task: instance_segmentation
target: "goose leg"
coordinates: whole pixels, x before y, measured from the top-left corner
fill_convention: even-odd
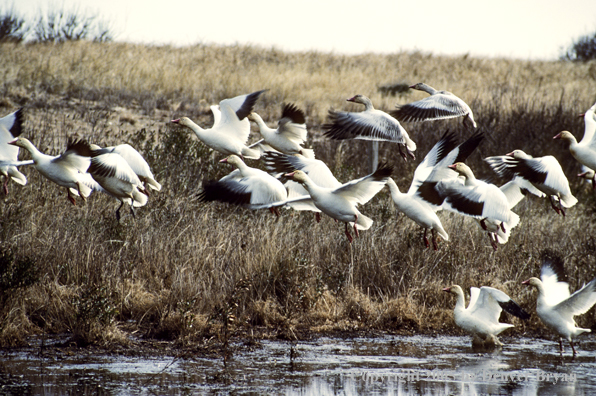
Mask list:
[[[595,172],[593,177],[592,180],[592,189],[595,190],[596,188],[596,172]]]
[[[406,147],[406,151],[409,156],[414,160],[416,159],[415,154],[407,148],[407,145]]]
[[[559,196],[558,199],[559,208],[561,212],[564,217],[566,216],[566,214],[561,202],[561,198]]]
[[[77,185],[77,189],[81,198],[84,200],[82,201],[86,201],[86,197],[84,195],[81,191],[80,187],[80,183],[78,182],[75,184]]]
[[[557,214],[560,214],[560,211],[558,207],[555,203],[554,198],[555,197],[551,195],[550,198],[552,208],[554,209]]]
[[[573,357],[575,357],[577,353],[576,352],[575,347],[574,349],[574,344],[572,340],[570,340],[570,344],[573,352]]]
[[[427,249],[428,248],[430,247],[429,241],[427,237],[427,231],[428,229],[426,228],[424,229],[423,240]]]
[[[276,215],[276,217],[280,217],[280,213],[277,207],[273,207],[269,208],[269,209],[271,213]]]
[[[496,232],[495,234],[491,233],[488,233],[491,245],[495,251],[496,251],[498,247],[497,242]]]
[[[359,237],[359,233],[357,228],[357,224],[356,224],[358,217],[358,215],[354,215],[354,226],[353,226],[356,238],[357,237]]]
[[[320,223],[321,219],[321,217],[320,212],[315,212],[315,219],[317,223]]]
[[[345,226],[345,234],[347,237],[350,244],[353,242],[353,239],[349,231],[348,227],[348,223],[346,221]]]
[[[500,227],[503,232],[506,233],[506,228],[505,230],[504,224],[505,223],[501,222]]]
[[[407,157],[405,153],[403,151],[401,146],[403,145],[399,144],[398,145],[399,153],[402,157],[404,160],[405,161],[407,162]]]
[[[131,213],[134,219],[136,219],[136,216],[132,205],[131,204],[130,209]]]
[[[116,217],[118,222],[120,222],[120,218],[121,218],[120,214],[120,210],[123,205],[124,205],[124,201],[121,201],[121,204],[116,211]]]
[[[74,197],[72,195],[70,189],[67,189],[67,195],[68,193],[67,197],[72,204],[76,206],[76,201]]]
[[[563,351],[562,338],[559,338],[560,353],[562,357],[563,354]]]
[[[3,190],[5,195],[8,195],[9,191],[8,190],[8,184],[9,178],[10,177],[6,176],[3,178],[5,179],[3,185]]]
[[[431,238],[433,246],[433,248],[436,252],[438,249],[438,245],[434,229],[431,229],[431,232],[432,238]]]

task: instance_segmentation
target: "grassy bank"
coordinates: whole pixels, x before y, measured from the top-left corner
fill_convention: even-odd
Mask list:
[[[117,224],[114,212],[119,203],[99,193],[73,207],[62,190],[31,169],[24,169],[30,181],[24,188],[13,183],[0,208],[0,248],[3,254],[0,293],[0,346],[21,345],[31,334],[71,332],[77,344],[128,344],[131,335],[175,341],[181,345],[212,342],[253,330],[291,339],[312,332],[371,330],[403,332],[458,332],[451,318],[454,300],[440,289],[456,282],[463,287],[489,285],[501,288],[531,312],[534,308],[536,294],[519,283],[539,271],[541,251],[549,247],[564,256],[572,290],[596,276],[595,196],[574,176],[580,168],[564,146],[551,138],[565,128],[581,138],[584,121],[577,116],[596,101],[596,63],[540,62],[462,57],[440,57],[419,53],[348,56],[312,52],[290,53],[254,47],[199,46],[180,48],[80,42],[61,45],[0,45],[0,111],[2,116],[24,105],[26,116],[24,136],[48,154],[62,150],[68,137],[79,136],[101,145],[129,142],[145,155],[164,190],[151,195],[148,205]],[[366,174],[368,164],[361,158],[365,145],[359,142],[334,143],[323,138],[320,129],[329,108],[358,110],[344,100],[357,93],[369,96],[377,108],[385,109],[425,97],[418,92],[386,97],[379,86],[421,82],[455,92],[469,104],[487,137],[468,162],[478,176],[496,178],[481,158],[520,148],[536,156],[552,154],[560,161],[580,202],[563,217],[555,214],[547,201],[528,197],[514,209],[522,219],[508,242],[495,253],[476,222],[443,212],[439,215],[450,237],[436,252],[424,248],[420,228],[394,209],[388,190],[384,190],[361,210],[376,223],[350,246],[342,232],[344,227],[327,218],[317,225],[311,213],[284,211],[279,219],[265,211],[254,212],[224,204],[196,202],[202,179],[221,177],[230,171],[188,131],[169,125],[168,120],[186,115],[205,127],[211,125],[210,105],[222,99],[266,88],[255,110],[272,125],[276,122],[282,102],[294,102],[306,112],[312,148],[343,182]],[[470,133],[457,121],[403,125],[418,144],[417,160],[404,163],[393,144],[381,144],[380,156],[395,166],[394,178],[401,189],[407,190],[416,165],[448,127],[467,137]],[[535,315],[526,324],[510,318],[517,326],[507,334],[549,335]],[[596,330],[596,318],[593,309],[577,321]]]

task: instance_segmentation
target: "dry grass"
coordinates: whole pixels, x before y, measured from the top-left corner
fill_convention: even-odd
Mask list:
[[[454,301],[440,289],[456,282],[464,288],[488,284],[502,289],[531,310],[536,296],[519,283],[539,271],[539,255],[547,247],[564,255],[573,290],[596,275],[595,195],[572,176],[580,167],[553,136],[563,128],[581,136],[584,122],[576,116],[595,102],[596,63],[539,62],[435,56],[419,53],[349,56],[318,53],[286,53],[254,47],[199,46],[180,48],[78,42],[61,45],[2,45],[0,114],[25,106],[25,135],[44,151],[54,154],[63,148],[68,136],[79,136],[102,145],[130,142],[146,156],[164,189],[152,195],[148,205],[117,224],[113,213],[118,204],[105,195],[95,194],[85,203],[72,207],[64,192],[31,169],[25,170],[30,183],[23,187],[13,184],[0,209],[0,249],[13,255],[12,263],[22,263],[0,292],[0,345],[22,345],[30,334],[71,332],[77,344],[127,344],[133,336],[172,340],[184,345],[251,329],[266,329],[267,333],[290,338],[313,332],[377,330],[405,332],[458,332],[450,318]],[[480,158],[521,148],[536,155],[554,154],[562,164],[580,201],[564,218],[556,215],[545,200],[528,198],[514,210],[523,218],[508,243],[495,252],[475,222],[445,212],[440,215],[451,240],[435,251],[423,248],[420,228],[395,210],[387,190],[382,192],[362,210],[376,222],[350,247],[340,225],[327,218],[317,225],[311,214],[283,211],[282,218],[216,203],[199,204],[195,197],[203,179],[220,177],[230,171],[188,132],[168,125],[168,120],[186,114],[203,125],[210,125],[209,105],[227,97],[268,88],[255,109],[269,122],[275,123],[282,102],[293,102],[306,111],[312,146],[342,181],[366,174],[366,163],[362,159],[363,142],[327,142],[319,133],[329,108],[355,109],[344,100],[358,92],[369,96],[378,108],[386,109],[424,96],[417,92],[398,97],[384,96],[377,88],[387,84],[423,82],[458,93],[474,109],[477,122],[488,136],[469,162],[478,176],[496,179]],[[418,155],[421,159],[447,127],[468,134],[457,121],[404,125],[418,144]],[[394,164],[396,184],[406,190],[418,161],[403,163],[392,144],[382,144],[380,156]],[[535,317],[518,327],[508,334],[549,334]],[[594,310],[578,319],[581,325],[596,328]]]

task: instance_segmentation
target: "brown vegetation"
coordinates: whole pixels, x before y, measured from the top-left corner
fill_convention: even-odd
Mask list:
[[[72,207],[62,190],[31,169],[24,169],[30,182],[24,187],[13,184],[0,207],[0,248],[2,263],[0,291],[0,346],[22,345],[31,334],[70,332],[77,344],[128,344],[133,336],[177,341],[180,345],[193,345],[253,331],[271,336],[294,338],[313,332],[378,330],[407,333],[459,332],[451,320],[454,301],[440,289],[455,283],[464,287],[487,285],[501,288],[532,313],[536,295],[519,283],[539,271],[541,251],[548,247],[564,255],[572,290],[596,276],[595,196],[574,177],[580,167],[553,135],[564,129],[583,134],[583,120],[577,117],[596,100],[596,63],[545,62],[461,57],[440,57],[419,53],[348,56],[312,52],[292,53],[246,46],[198,46],[183,48],[78,42],[55,45],[1,45],[0,115],[25,106],[25,136],[46,153],[60,152],[69,136],[83,137],[101,146],[129,142],[145,155],[163,189],[151,195],[148,205],[117,224],[114,213],[118,202],[99,192]],[[520,148],[537,156],[551,154],[559,159],[580,202],[563,217],[555,214],[547,201],[529,197],[515,208],[522,220],[507,243],[494,252],[487,237],[473,221],[447,213],[439,213],[450,238],[436,251],[423,248],[421,228],[394,209],[388,190],[383,191],[361,210],[376,222],[350,246],[340,226],[327,217],[318,225],[310,213],[284,211],[279,219],[269,213],[195,200],[203,179],[224,176],[230,169],[216,162],[222,156],[208,151],[190,132],[168,124],[169,120],[184,115],[207,127],[212,122],[208,106],[226,98],[266,88],[255,109],[268,123],[275,124],[282,102],[293,102],[305,110],[314,152],[344,181],[367,174],[367,162],[362,160],[363,142],[331,142],[322,138],[320,129],[329,108],[360,110],[345,100],[357,93],[368,95],[377,108],[385,109],[424,97],[420,92],[387,97],[385,85],[422,82],[455,92],[472,107],[477,123],[489,135],[468,162],[477,175],[499,181],[481,158]],[[380,157],[395,165],[394,178],[402,190],[407,189],[416,165],[448,127],[466,137],[469,133],[458,120],[404,125],[418,145],[417,160],[404,163],[393,144],[381,143]],[[510,317],[517,326],[506,334],[549,334],[535,315],[525,325]],[[596,328],[593,309],[578,320],[582,326]]]

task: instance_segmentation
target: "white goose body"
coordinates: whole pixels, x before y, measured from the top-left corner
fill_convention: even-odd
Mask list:
[[[536,309],[539,317],[543,323],[558,333],[560,337],[560,351],[563,352],[562,337],[570,342],[574,356],[577,354],[572,340],[584,332],[591,332],[590,329],[577,327],[574,316],[583,314],[596,304],[596,279],[594,279],[577,291],[570,295],[568,282],[562,280],[564,276],[562,260],[550,257],[543,261],[540,279],[533,277],[521,283],[533,286],[538,290],[538,295]]]
[[[218,201],[249,206],[266,204],[287,199],[287,192],[283,184],[277,179],[262,170],[247,166],[239,157],[232,155],[219,162],[228,163],[238,168],[218,181],[213,181],[205,183],[202,191],[199,195],[200,201]]]
[[[6,195],[8,194],[8,181],[12,180],[21,185],[26,185],[27,181],[26,176],[19,171],[17,167],[19,148],[8,144],[16,138],[22,133],[23,113],[22,108],[1,118],[0,119],[0,175],[4,176],[3,190]],[[26,165],[31,164],[31,162],[23,162],[18,165]]]
[[[435,236],[435,230],[445,241],[449,241],[449,237],[436,213],[430,205],[422,200],[417,198],[413,193],[401,193],[398,187],[392,178],[388,178],[387,182],[393,201],[397,208],[401,212],[425,229],[423,238],[428,248],[430,246],[426,237],[427,230],[431,230],[433,247],[436,251],[438,247]]]
[[[319,186],[303,171],[297,170],[287,175],[303,185],[308,192],[309,196],[298,197],[255,207],[255,209],[287,205],[296,210],[308,210],[316,212],[320,211],[332,218],[345,223],[345,234],[351,244],[353,239],[348,229],[348,225],[352,226],[356,235],[359,235],[358,230],[366,230],[373,224],[373,220],[360,213],[356,206],[366,203],[384,187],[392,171],[391,167],[381,165],[374,173],[359,179],[344,184],[337,188],[327,188]]]
[[[561,139],[569,143],[569,150],[575,159],[583,165],[591,169],[596,169],[596,102],[584,115],[585,128],[583,137],[579,143],[577,141],[575,137],[568,131],[563,131],[552,138],[554,139]],[[592,181],[594,181],[594,176],[592,176]]]
[[[397,120],[385,112],[374,108],[370,99],[362,95],[357,95],[347,100],[348,101],[365,105],[365,110],[361,112],[344,112],[329,110],[329,118],[331,123],[323,125],[324,133],[327,137],[338,140],[351,139],[357,139],[377,141],[388,141],[398,143],[398,147],[401,155],[405,159],[408,157],[403,152],[401,146],[405,146],[407,154],[414,158],[413,152],[416,150],[416,144]]]
[[[418,83],[409,87],[409,88],[427,92],[430,96],[418,101],[402,105],[398,105],[396,110],[390,113],[399,120],[407,122],[412,121],[417,122],[460,117],[464,117],[464,125],[476,128],[477,126],[471,109],[464,101],[449,91],[437,90],[430,86],[424,83]]]
[[[278,122],[278,127],[275,129],[268,127],[261,117],[257,113],[253,112],[247,118],[257,123],[260,132],[263,138],[264,142],[274,149],[287,154],[304,154],[302,145],[306,142],[307,136],[307,132],[304,112],[292,104],[284,104],[282,111],[282,117]]]
[[[48,179],[57,184],[68,189],[68,197],[71,202],[75,204],[74,196],[81,196],[84,200],[90,195],[92,191],[101,189],[99,186],[87,172],[90,164],[90,160],[89,156],[91,152],[90,146],[87,142],[83,141],[70,142],[65,152],[58,156],[51,156],[41,152],[28,140],[19,136],[18,138],[9,143],[26,149],[30,154],[34,163],[33,165],[37,171]]]
[[[516,150],[504,156],[497,156],[485,158],[494,171],[503,177],[511,179],[517,176],[531,184],[540,191],[550,197],[553,209],[558,213],[566,214],[563,207],[568,208],[573,206],[577,203],[577,199],[572,195],[568,181],[558,161],[552,156],[547,156],[534,158],[521,150]],[[555,196],[559,202],[553,201]]]
[[[508,200],[504,193],[495,185],[476,179],[473,173],[469,167],[463,163],[459,162],[449,166],[461,175],[465,177],[465,181],[463,185],[459,179],[453,179],[441,181],[437,185],[437,190],[445,199],[443,206],[445,209],[481,220],[489,219],[502,223],[507,223],[513,221],[517,224],[519,220],[518,216],[510,210]]]
[[[271,151],[266,153],[261,157],[268,172],[275,175],[290,173],[295,170],[303,170],[315,184],[322,187],[335,189],[341,187],[342,183],[338,181],[324,162],[313,158],[308,158],[300,154],[294,155],[289,155]],[[289,180],[284,183],[288,192],[288,198],[301,197],[305,195],[309,195],[307,190],[299,183]]]
[[[120,201],[121,205],[117,208],[116,213],[117,220],[120,221],[120,210],[125,203],[129,205],[131,212],[134,218],[134,207],[140,207],[146,205],[148,199],[142,182],[125,159],[117,153],[107,149],[92,150],[91,164],[89,168],[89,172],[93,178],[103,189],[108,194]]]
[[[510,324],[498,322],[503,308],[507,312],[523,319],[527,319],[531,316],[526,312],[505,293],[497,289],[485,286],[479,289],[475,287],[470,287],[470,301],[468,307],[465,306],[465,299],[463,291],[459,285],[454,285],[444,289],[444,291],[452,293],[456,296],[456,304],[454,310],[454,320],[457,326],[476,337],[480,338],[485,342],[485,346],[500,346],[502,345],[496,336],[505,330],[514,326]]]
[[[210,106],[214,116],[214,125],[209,129],[203,129],[187,117],[183,117],[179,119],[172,120],[172,122],[190,128],[205,145],[225,155],[237,155],[244,158],[251,158],[258,159],[260,155],[258,151],[248,148],[246,145],[250,132],[250,123],[247,117],[252,111],[257,99],[265,91],[261,90],[247,95],[242,95],[229,99],[222,100],[218,106]]]
[[[161,184],[156,181],[148,163],[138,151],[128,144],[121,144],[116,146],[111,146],[103,148],[106,152],[110,152],[118,154],[123,158],[124,158],[131,168],[139,178],[143,182],[145,186],[157,191],[161,191]],[[95,149],[99,149],[98,145]]]

